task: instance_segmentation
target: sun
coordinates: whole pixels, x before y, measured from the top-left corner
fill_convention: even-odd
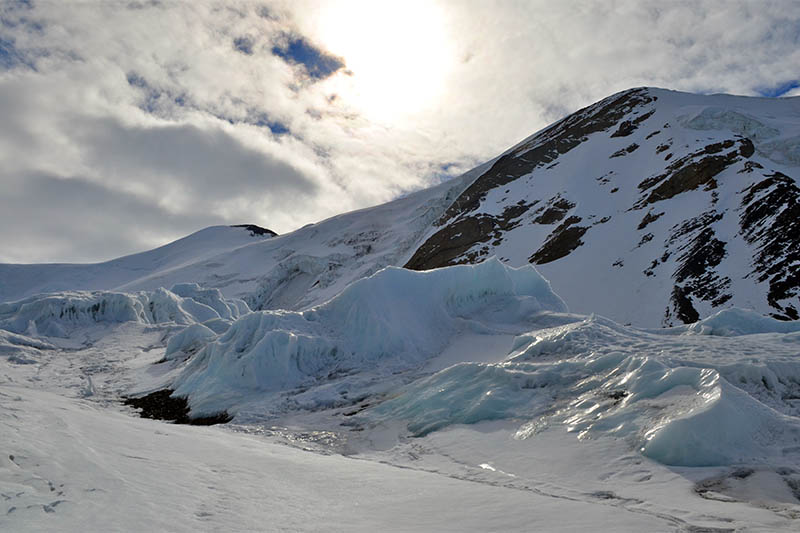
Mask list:
[[[445,15],[440,5],[431,0],[405,0],[401,2],[387,2],[379,0],[344,0],[317,5],[319,10],[316,17],[317,37],[324,48],[345,60],[347,72],[338,74],[330,82],[338,95],[371,119],[392,122],[401,117],[423,112],[437,105],[453,62],[453,52]]]

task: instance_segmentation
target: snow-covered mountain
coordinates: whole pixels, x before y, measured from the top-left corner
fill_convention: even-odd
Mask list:
[[[480,260],[493,254],[513,265],[534,262],[575,312],[601,312],[621,321],[642,325],[691,323],[721,308],[737,305],[785,319],[797,319],[800,258],[800,189],[796,180],[800,163],[800,98],[768,99],[721,95],[701,96],[664,90],[640,88],[619,93],[570,115],[514,147],[468,187],[435,224],[435,229],[406,265],[410,268],[424,269]]]
[[[800,98],[770,99],[718,95],[704,96],[642,87],[619,93],[566,117],[462,177],[386,204],[341,215],[270,240],[229,228],[210,228],[156,250],[96,265],[0,265],[0,302],[54,290],[149,290],[188,281],[219,289],[227,296],[245,299],[254,309],[304,309],[329,299],[350,283],[390,265],[421,269],[481,261],[494,254],[511,267],[535,263],[574,312],[600,312],[620,322],[651,327],[693,322],[723,308],[737,306],[784,319],[798,319],[800,278],[800,191],[796,179],[800,158]]]
[[[796,531],[800,505],[800,327],[798,316],[798,185],[794,178],[800,165],[800,101],[693,95],[655,89],[632,89],[576,112],[459,178],[379,206],[344,214],[281,236],[255,226],[213,227],[149,252],[91,265],[0,265],[0,529],[19,531],[257,530]],[[221,427],[167,426],[164,421]]]

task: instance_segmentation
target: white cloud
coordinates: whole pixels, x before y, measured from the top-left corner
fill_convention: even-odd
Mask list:
[[[0,188],[2,228],[25,226],[23,231],[3,230],[3,261],[98,260],[156,245],[210,224],[253,222],[283,232],[340,212],[384,201],[490,157],[570,111],[630,86],[651,85],[691,91],[751,94],[795,80],[800,62],[800,4],[790,1],[709,1],[438,2],[435,23],[413,25],[413,16],[398,17],[398,9],[411,10],[415,4],[401,2],[395,10],[359,23],[372,25],[366,33],[398,68],[381,70],[406,89],[370,95],[381,114],[365,105],[364,73],[337,74],[320,82],[301,77],[297,69],[272,53],[272,47],[291,34],[322,46],[329,39],[319,2],[140,2],[125,10],[119,3],[36,3],[31,8],[7,3],[0,6]],[[436,58],[451,57],[448,66],[414,78],[414,61],[425,61],[426,49],[417,44],[443,42],[447,45]],[[405,92],[424,95],[425,84],[438,87],[427,101],[399,102]],[[394,45],[380,48],[381,28],[392,28]],[[335,12],[343,7],[333,0],[325,4]],[[426,40],[426,32],[437,32],[437,40]]]

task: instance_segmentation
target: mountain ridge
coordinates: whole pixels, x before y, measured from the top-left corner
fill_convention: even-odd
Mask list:
[[[25,297],[38,290],[81,289],[150,290],[184,281],[220,289],[228,297],[244,298],[253,309],[304,309],[328,300],[351,282],[390,265],[418,269],[477,262],[494,255],[512,267],[534,263],[574,312],[603,314],[621,322],[653,327],[693,322],[729,306],[745,307],[781,319],[798,318],[798,288],[800,190],[794,177],[800,162],[800,98],[771,99],[725,95],[697,95],[642,86],[617,93],[567,116],[521,141],[500,155],[457,178],[388,203],[337,216],[281,236],[235,246],[163,268],[110,279],[97,274],[100,265],[68,266],[93,273],[80,275],[106,286],[69,286],[77,275],[59,267],[0,265],[0,301]],[[37,270],[37,284],[11,283],[13,270]]]

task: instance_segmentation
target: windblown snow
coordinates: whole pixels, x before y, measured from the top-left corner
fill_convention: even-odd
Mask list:
[[[780,320],[759,310],[725,305],[691,323],[663,328],[635,327],[609,317],[636,299],[625,293],[602,300],[609,287],[580,290],[586,279],[598,281],[599,264],[587,260],[584,280],[571,261],[557,275],[561,287],[573,276],[564,300],[533,264],[494,257],[427,270],[400,269],[435,232],[431,228],[490,166],[490,162],[463,178],[373,209],[346,215],[277,238],[246,234],[241,228],[214,228],[152,252],[101,265],[5,265],[0,273],[0,529],[12,531],[254,531],[449,531],[797,531],[800,517],[800,320]],[[717,105],[683,109],[673,127],[700,132],[727,129],[752,140],[755,153],[784,166],[796,156],[790,129],[740,107]],[[225,423],[212,427],[168,424],[170,420]],[[573,208],[553,201],[546,219]],[[121,400],[141,400],[147,420]],[[569,312],[589,305],[594,314]],[[510,243],[497,242],[496,249],[509,252]]]

